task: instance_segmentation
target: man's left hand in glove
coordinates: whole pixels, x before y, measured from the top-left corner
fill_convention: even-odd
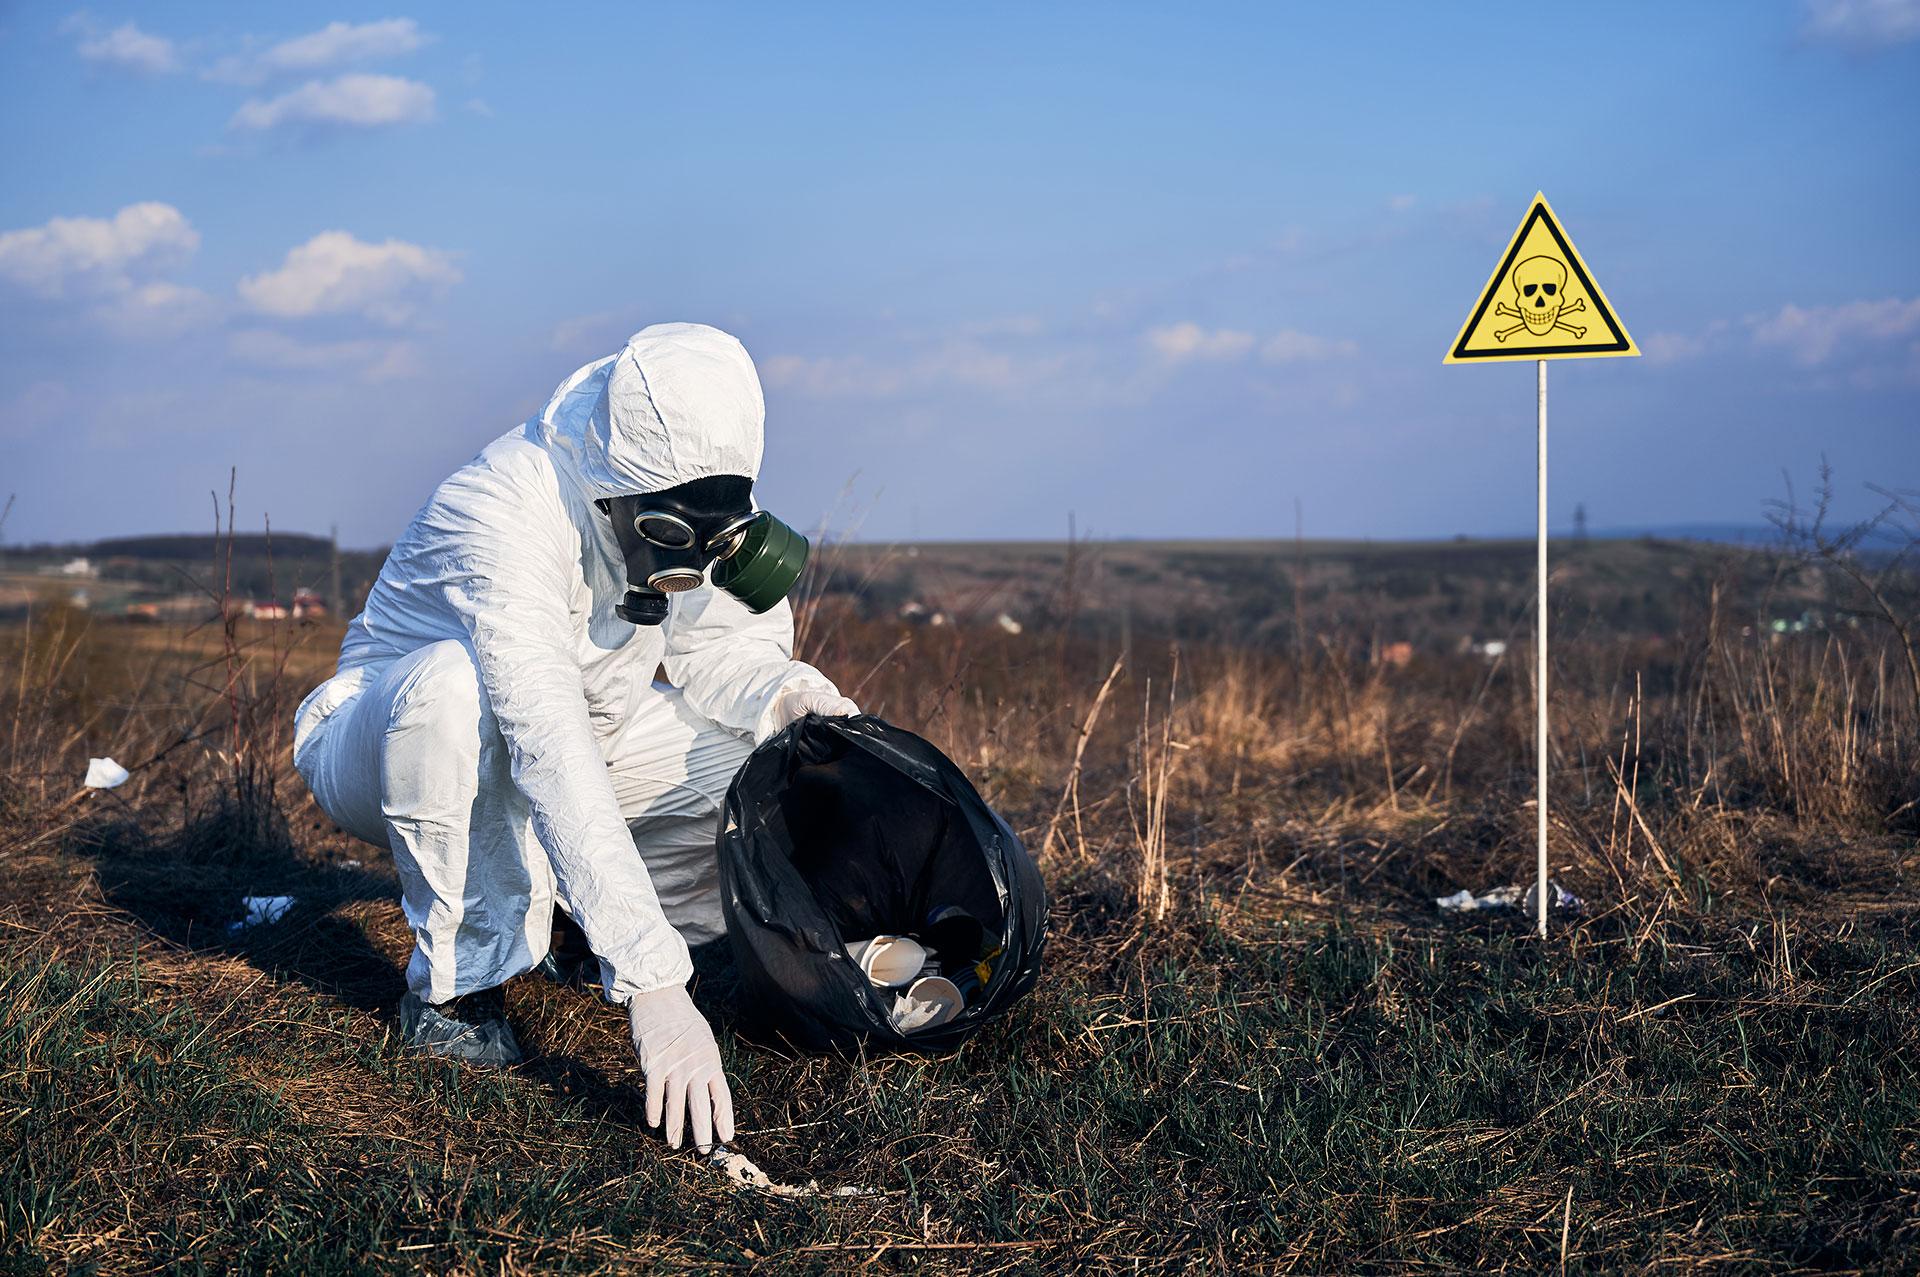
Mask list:
[[[761,740],[768,738],[809,713],[837,717],[858,716],[862,711],[854,701],[831,690],[812,686],[801,686],[784,690],[774,701],[763,721]]]

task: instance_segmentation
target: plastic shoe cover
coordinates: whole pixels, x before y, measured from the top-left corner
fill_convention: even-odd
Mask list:
[[[408,1049],[495,1067],[508,1067],[522,1062],[523,1054],[496,998],[487,999],[482,995],[471,995],[439,1008],[410,992],[401,1001],[399,1015],[402,1043]]]

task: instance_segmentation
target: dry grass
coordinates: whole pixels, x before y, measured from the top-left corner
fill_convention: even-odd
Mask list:
[[[128,630],[61,613],[0,634],[7,679],[0,780],[0,1235],[11,1270],[598,1271],[630,1266],[1140,1271],[1913,1269],[1920,1251],[1920,1093],[1914,867],[1920,832],[1920,717],[1891,641],[1870,630],[1772,639],[1720,617],[1676,643],[1567,641],[1555,667],[1554,866],[1590,909],[1540,945],[1517,919],[1448,920],[1431,897],[1526,878],[1531,862],[1529,677],[1516,662],[1422,656],[1405,670],[1361,663],[1337,640],[1293,652],[1137,643],[1129,661],[1079,635],[877,624],[827,601],[806,618],[814,657],[873,711],[928,735],[972,774],[1042,854],[1056,896],[1049,978],[1017,1012],[949,1059],[793,1059],[736,1036],[725,955],[704,954],[698,996],[722,1026],[742,1108],[742,1146],[778,1178],[880,1186],[885,1197],[843,1202],[742,1198],[641,1128],[632,1060],[618,1018],[577,993],[519,980],[508,996],[530,1063],[500,1077],[400,1054],[387,1033],[408,941],[386,855],[341,836],[308,802],[286,759],[291,704],[330,664],[337,633],[320,629]],[[281,924],[229,936],[243,893],[299,897]],[[85,757],[109,752],[136,771],[120,791],[82,791]]]

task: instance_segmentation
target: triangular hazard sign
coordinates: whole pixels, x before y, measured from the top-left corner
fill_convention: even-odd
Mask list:
[[[1443,362],[1447,363],[1594,357],[1636,356],[1640,353],[1555,217],[1543,194],[1538,193]]]

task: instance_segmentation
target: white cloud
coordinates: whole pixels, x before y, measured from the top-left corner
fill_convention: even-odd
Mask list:
[[[387,381],[414,375],[424,367],[416,346],[409,341],[389,339],[358,339],[306,342],[272,330],[248,329],[233,332],[228,339],[229,356],[240,362],[281,372],[350,373],[368,381]]]
[[[1418,203],[1416,195],[1402,193],[1391,196],[1387,202],[1389,210],[1396,213],[1410,212]]]
[[[977,389],[1011,390],[1052,372],[1062,362],[1057,358],[1030,358],[992,349],[976,341],[957,340],[944,343],[924,355],[913,365],[912,376],[921,382],[940,383]]]
[[[1804,368],[1816,367],[1854,346],[1887,342],[1920,335],[1920,298],[1904,300],[1892,298],[1872,301],[1857,301],[1831,306],[1800,307],[1789,303],[1773,313],[1748,318],[1755,344],[1782,349],[1793,363]]]
[[[86,61],[150,74],[167,74],[181,70],[181,62],[173,41],[141,30],[131,21],[111,29],[104,29],[84,13],[69,20],[63,27],[82,36],[76,52]]]
[[[1069,363],[1066,355],[1027,356],[998,351],[973,340],[955,338],[896,362],[880,362],[861,355],[810,357],[778,355],[759,361],[759,370],[767,384],[810,398],[885,399],[940,390],[1003,392],[1032,388],[1058,374]]]
[[[1687,333],[1662,331],[1652,333],[1638,342],[1649,363],[1665,365],[1688,361],[1704,355],[1710,346],[1710,333]]]
[[[356,24],[335,21],[322,29],[259,48],[263,42],[248,36],[248,51],[221,59],[204,73],[207,79],[228,83],[254,85],[278,76],[311,75],[355,64],[398,58],[415,52],[432,41],[432,36],[420,30],[414,19],[398,18]]]
[[[290,250],[280,268],[240,279],[237,289],[243,301],[258,312],[284,318],[357,313],[390,326],[408,322],[421,299],[459,282],[462,277],[448,253],[394,239],[378,244],[361,241],[345,231],[327,231]]]
[[[97,323],[119,337],[141,341],[168,340],[207,326],[219,318],[220,304],[199,289],[166,281],[152,281],[138,285],[94,307],[91,315]]]
[[[970,396],[1013,400],[1028,408],[1042,401],[1068,403],[1082,410],[1092,403],[1136,405],[1163,391],[1170,378],[1194,363],[1244,367],[1255,355],[1271,364],[1342,359],[1358,353],[1358,344],[1285,329],[1263,340],[1256,333],[1230,328],[1207,328],[1189,321],[1148,329],[1136,338],[1153,358],[1140,359],[1109,327],[1040,339],[1049,329],[1036,318],[1019,317],[1010,320],[962,325],[945,333],[907,334],[896,328],[883,349],[812,356],[784,353],[758,359],[760,374],[768,387],[806,399],[880,401],[946,400]]]
[[[482,98],[475,97],[469,99],[464,103],[464,107],[468,112],[483,118],[493,118],[495,113],[492,107]]]
[[[1920,298],[1888,298],[1819,306],[1784,305],[1773,311],[1751,313],[1736,319],[1717,319],[1694,331],[1657,331],[1641,339],[1640,346],[1651,364],[1673,365],[1732,350],[1781,357],[1794,367],[1805,370],[1849,364],[1853,372],[1872,378],[1886,371],[1888,356],[1907,369],[1920,371]],[[1904,344],[1911,348],[1905,351],[1890,349]]]
[[[161,202],[145,202],[124,207],[110,219],[57,217],[40,226],[0,233],[0,277],[45,299],[75,295],[114,295],[133,289],[134,275],[154,272],[184,262],[197,250],[201,238],[177,209]]]
[[[288,126],[311,129],[340,128],[377,128],[432,120],[435,112],[435,93],[428,85],[398,77],[354,72],[327,81],[313,80],[271,99],[251,99],[243,104],[231,119],[229,128],[262,133]]]
[[[1328,339],[1294,329],[1283,329],[1263,341],[1250,332],[1232,329],[1206,329],[1190,321],[1153,329],[1146,334],[1146,341],[1163,359],[1175,364],[1198,360],[1222,362],[1241,359],[1257,348],[1260,360],[1269,364],[1322,361],[1357,354],[1357,344],[1349,340]]]
[[[1252,333],[1229,329],[1207,330],[1190,321],[1153,329],[1144,336],[1146,341],[1161,357],[1176,363],[1191,360],[1219,360],[1236,359],[1248,353],[1254,347],[1255,339]]]
[[[901,392],[906,383],[900,369],[881,366],[861,355],[810,357],[782,354],[759,360],[759,372],[768,385],[811,398],[889,398]]]
[[[1334,340],[1297,330],[1287,329],[1277,333],[1261,345],[1260,358],[1268,364],[1281,364],[1297,362],[1321,362],[1329,359],[1350,357],[1358,353],[1357,343],[1344,339]]]
[[[271,72],[313,72],[354,63],[400,57],[419,50],[432,39],[410,18],[397,18],[357,24],[335,21],[320,30],[275,44],[258,59],[261,66]]]
[[[1804,34],[1809,39],[1863,49],[1891,47],[1920,38],[1920,0],[1806,0]]]

